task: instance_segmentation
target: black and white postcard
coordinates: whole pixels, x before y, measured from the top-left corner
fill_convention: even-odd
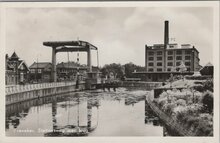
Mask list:
[[[215,143],[219,142],[219,2],[215,1],[209,2],[190,1],[186,2],[174,2],[170,1],[164,2],[48,2],[44,3],[34,2],[0,3],[1,58],[1,123],[2,135],[0,142],[81,142],[102,142],[106,143],[115,142],[122,142],[126,143],[133,142],[141,143],[148,142],[157,142],[166,143],[170,142]]]

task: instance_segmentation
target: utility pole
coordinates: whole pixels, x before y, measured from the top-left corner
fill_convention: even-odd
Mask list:
[[[37,58],[37,84],[38,82],[38,56]]]
[[[16,69],[15,73],[17,74],[15,76],[16,82],[15,82],[17,86],[18,82],[18,68],[17,61],[15,61],[16,63],[15,71]]]

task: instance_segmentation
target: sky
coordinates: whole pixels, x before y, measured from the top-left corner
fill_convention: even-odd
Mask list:
[[[162,44],[164,39],[164,21],[169,20],[169,37],[176,40],[169,43],[188,44],[194,45],[200,53],[200,64],[204,66],[205,64],[209,62],[213,63],[213,9],[209,7],[125,7],[76,7],[60,8],[8,8],[6,11],[6,52],[10,57],[14,51],[15,51],[20,58],[26,61],[27,65],[30,66],[34,61],[43,62],[51,62],[52,52],[52,48],[43,46],[43,41],[73,41],[78,39],[81,40],[86,41],[98,47],[99,62],[99,66],[112,63],[118,63],[123,64],[131,62],[138,65],[145,66],[145,45]],[[68,62],[67,53],[57,53],[57,62]],[[80,64],[86,64],[86,53],[79,53]],[[92,51],[92,64],[97,67],[97,55],[96,51]],[[77,61],[76,53],[69,53],[69,61]]]

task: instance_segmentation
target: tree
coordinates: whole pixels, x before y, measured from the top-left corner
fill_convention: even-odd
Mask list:
[[[130,78],[134,77],[133,74],[134,71],[144,71],[145,69],[145,68],[134,64],[131,62],[129,63],[128,63],[124,65],[113,63],[112,64],[108,64],[104,65],[101,69],[102,74],[104,77],[107,76],[111,73],[113,73],[118,78],[122,79],[124,76]]]
[[[172,66],[171,68],[171,72],[176,72],[177,70],[175,66]]]
[[[179,71],[182,73],[186,71],[187,71],[187,69],[184,63],[183,62],[182,60],[181,63],[179,67]]]
[[[208,90],[212,92],[213,92],[213,79],[208,79],[204,84],[204,90]]]
[[[184,63],[182,62],[184,61],[182,61],[179,67],[179,73],[180,71],[182,76],[183,76],[183,72],[187,71],[187,69]],[[184,78],[183,79],[184,81]]]
[[[125,76],[129,78],[130,78],[134,77],[133,72],[136,71],[144,71],[145,69],[145,68],[134,64],[131,62],[129,63],[128,63],[124,65],[125,69]]]
[[[202,100],[203,105],[204,109],[206,112],[211,113],[213,112],[213,94],[210,92],[205,92]]]
[[[170,75],[170,79],[169,77],[168,82],[170,82],[170,89],[172,86],[172,82],[174,81],[174,77],[172,73]]]
[[[101,68],[102,75],[105,77],[105,76],[109,76],[110,73],[112,73],[117,77],[115,78],[119,78],[123,77],[123,68],[121,64],[111,63],[113,64],[109,64],[103,65],[105,66]]]

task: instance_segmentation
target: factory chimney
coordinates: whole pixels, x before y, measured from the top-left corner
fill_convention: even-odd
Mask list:
[[[163,51],[164,55],[164,67],[163,71],[167,71],[166,66],[167,62],[166,61],[166,50],[168,46],[169,42],[169,21],[165,21],[165,25],[163,26],[165,26],[164,33],[164,53]]]
[[[165,25],[164,34],[164,48],[167,49],[167,45],[169,44],[169,21],[165,21]]]

